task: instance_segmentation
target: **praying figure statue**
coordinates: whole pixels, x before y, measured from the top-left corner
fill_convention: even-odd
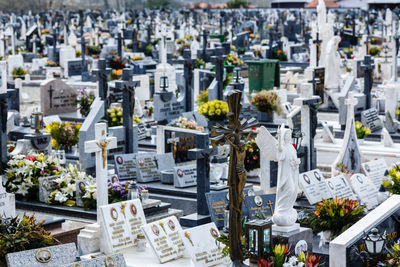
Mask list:
[[[297,219],[297,212],[293,207],[297,197],[299,178],[299,167],[300,161],[297,157],[297,153],[292,143],[292,131],[289,129],[285,129],[285,125],[282,124],[277,133],[278,140],[276,140],[264,126],[260,127],[256,138],[256,142],[263,156],[271,160],[278,162],[277,189],[275,205],[275,209],[272,220],[277,226],[290,226],[294,225]]]

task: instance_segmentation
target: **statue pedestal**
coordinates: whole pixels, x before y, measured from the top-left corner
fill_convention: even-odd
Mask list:
[[[281,226],[275,225],[277,224],[272,225],[272,231],[274,232],[285,233],[289,233],[294,232],[300,230],[300,225],[297,223],[293,224],[295,225],[289,226]]]

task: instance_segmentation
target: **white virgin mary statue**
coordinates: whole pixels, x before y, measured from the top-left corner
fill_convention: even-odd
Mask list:
[[[277,141],[264,126],[260,127],[256,138],[256,142],[260,149],[262,155],[270,160],[277,161],[278,165],[277,190],[276,194],[275,209],[272,220],[277,226],[289,227],[294,225],[297,219],[297,212],[293,207],[297,197],[299,180],[299,167],[300,161],[297,157],[297,153],[292,143],[292,131],[289,129],[285,129],[285,125],[282,124],[277,133],[278,137]]]

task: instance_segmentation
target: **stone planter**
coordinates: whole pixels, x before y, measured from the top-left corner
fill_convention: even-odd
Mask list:
[[[257,114],[257,118],[259,122],[272,122],[273,120],[273,114],[271,115],[267,112],[262,112],[258,111]]]
[[[161,171],[161,183],[166,184],[173,184],[174,180],[174,171],[172,168],[171,170],[167,170]]]
[[[250,171],[246,171],[246,176],[249,177],[258,177],[260,173],[260,168],[256,168],[258,169],[254,169]]]

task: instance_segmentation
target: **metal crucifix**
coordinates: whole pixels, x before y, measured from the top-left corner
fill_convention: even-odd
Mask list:
[[[232,261],[232,266],[242,266],[243,257],[241,243],[242,228],[241,224],[242,204],[244,200],[243,196],[243,192],[246,182],[246,173],[244,167],[244,159],[246,154],[245,149],[245,143],[250,138],[253,133],[251,129],[259,125],[255,118],[240,121],[239,118],[242,107],[241,102],[242,93],[234,89],[227,97],[229,109],[228,118],[228,126],[226,127],[220,125],[214,126],[211,132],[211,139],[213,147],[219,145],[223,145],[227,142],[231,146],[228,177],[229,195],[229,207],[230,211],[229,222],[229,237],[230,257]]]

